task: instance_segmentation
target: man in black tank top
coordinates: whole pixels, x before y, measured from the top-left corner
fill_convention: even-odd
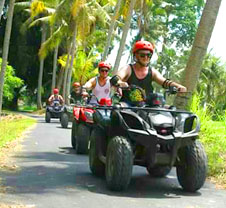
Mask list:
[[[165,88],[166,88],[170,86],[174,86],[178,88],[180,92],[185,92],[187,91],[186,87],[183,86],[175,82],[169,80],[163,77],[158,71],[154,69],[149,67],[150,60],[153,54],[154,48],[153,46],[150,42],[146,41],[138,41],[134,44],[133,49],[133,55],[135,63],[136,64],[131,64],[121,68],[116,74],[117,79],[119,79],[117,83],[122,87],[126,87],[129,85],[136,85],[144,89],[146,94],[148,94],[153,91],[152,82],[153,81],[154,81]],[[128,99],[127,98],[127,93],[123,93],[124,100]]]

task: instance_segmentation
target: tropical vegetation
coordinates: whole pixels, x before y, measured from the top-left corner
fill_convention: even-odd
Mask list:
[[[167,78],[183,83],[188,89],[189,93],[185,96],[176,98],[175,103],[178,107],[191,108],[201,116],[202,120],[201,139],[206,143],[210,166],[210,174],[214,175],[219,171],[223,174],[225,170],[225,152],[219,149],[217,141],[224,147],[225,122],[226,92],[225,85],[226,75],[225,64],[217,57],[207,50],[208,45],[217,16],[221,0],[183,0],[56,0],[16,0],[1,1],[0,8],[0,54],[2,58],[0,82],[0,119],[2,102],[4,108],[18,109],[18,100],[22,100],[27,105],[37,105],[37,109],[41,109],[53,88],[57,87],[66,100],[70,92],[72,83],[76,80],[82,84],[97,74],[97,63],[101,60],[111,60],[113,66],[113,72],[117,71],[120,65],[120,61],[124,54],[129,54],[128,62],[132,61],[131,48],[135,41],[142,39],[151,41],[155,46],[155,53],[158,57],[150,63],[156,68]],[[14,77],[17,81],[13,81],[13,87],[9,89],[8,85],[12,85],[9,81],[8,76]],[[111,53],[119,47],[116,57],[112,57]],[[6,68],[7,62],[16,70]],[[215,166],[213,161],[218,158],[219,163]],[[214,136],[221,139],[213,140]],[[215,130],[220,133],[214,135]],[[157,91],[162,90],[156,86]],[[199,101],[195,102],[197,97]]]

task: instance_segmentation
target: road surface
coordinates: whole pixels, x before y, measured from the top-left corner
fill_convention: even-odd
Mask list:
[[[50,123],[45,123],[44,117],[37,116],[38,124],[26,137],[23,142],[23,147],[21,151],[16,153],[14,157],[16,164],[20,167],[18,171],[6,171],[0,170],[0,178],[2,178],[2,184],[5,188],[6,192],[0,190],[0,203],[9,204],[22,204],[29,207],[48,208],[146,208],[226,208],[226,191],[216,189],[215,185],[207,181],[201,189],[195,193],[187,193],[182,190],[178,183],[174,168],[167,177],[159,179],[151,178],[147,173],[145,168],[136,166],[133,167],[133,174],[131,182],[127,190],[122,192],[115,192],[109,191],[106,187],[105,179],[94,177],[89,170],[88,155],[76,155],[71,146],[71,126],[67,129],[62,129],[58,120],[54,120]]]

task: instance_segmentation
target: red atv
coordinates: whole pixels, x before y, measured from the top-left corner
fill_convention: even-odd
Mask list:
[[[71,143],[77,154],[87,154],[88,152],[88,147],[90,139],[90,137],[93,125],[93,114],[95,111],[91,106],[87,104],[86,105],[78,104],[80,105],[75,105],[73,109],[73,116],[71,136]],[[111,99],[106,98],[102,98],[98,103],[98,105],[103,106],[109,106],[113,103],[111,103]]]

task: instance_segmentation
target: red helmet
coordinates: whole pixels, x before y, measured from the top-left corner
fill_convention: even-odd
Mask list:
[[[110,70],[111,69],[111,65],[107,63],[102,61],[103,62],[99,62],[98,67],[99,68],[108,68]]]
[[[134,44],[133,49],[133,53],[137,52],[139,50],[149,50],[152,54],[154,50],[154,47],[150,42],[146,41],[138,41]]]
[[[56,87],[53,91],[54,94],[58,94],[59,92],[59,91]]]
[[[73,87],[80,87],[81,86],[79,82],[74,82],[73,85]]]

